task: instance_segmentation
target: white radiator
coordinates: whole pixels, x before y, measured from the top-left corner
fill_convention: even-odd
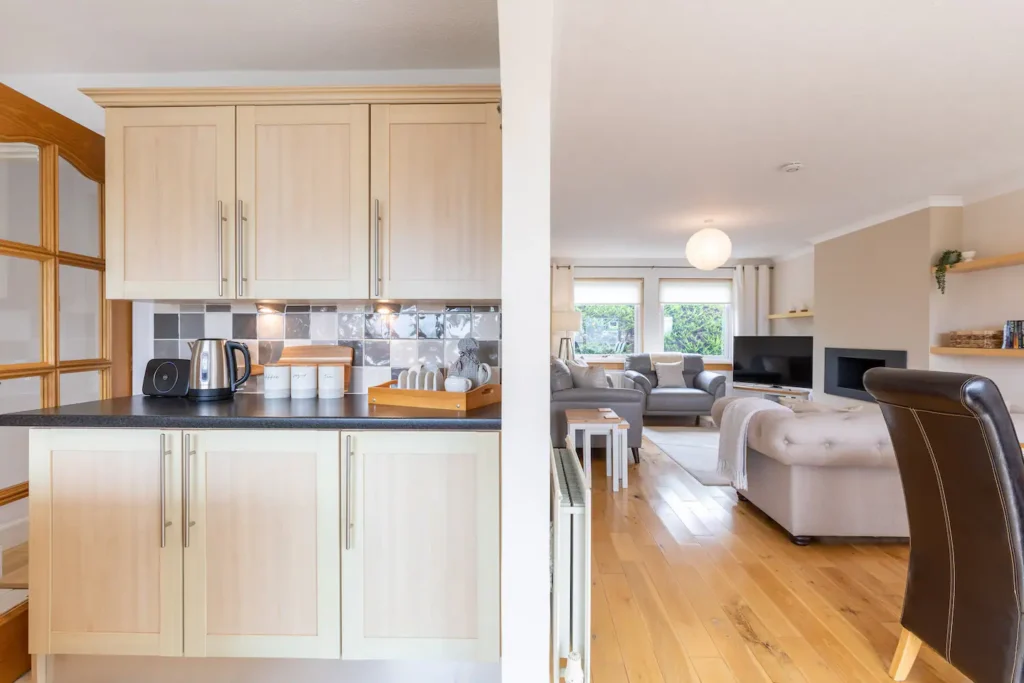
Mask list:
[[[552,605],[552,655],[553,681],[560,681],[560,660],[573,653],[581,659],[584,681],[590,682],[591,592],[591,491],[586,485],[586,479],[577,455],[566,449],[552,449],[551,462],[552,514]]]

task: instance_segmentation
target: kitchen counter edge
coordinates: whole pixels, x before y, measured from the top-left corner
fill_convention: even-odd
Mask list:
[[[497,431],[501,429],[500,403],[466,413],[401,407],[368,405],[366,395],[348,395],[338,400],[266,400],[261,395],[239,394],[231,401],[197,403],[181,399],[158,399],[136,396],[104,400],[24,412],[0,415],[0,427],[8,426],[46,428],[113,428],[224,429],[420,430]]]

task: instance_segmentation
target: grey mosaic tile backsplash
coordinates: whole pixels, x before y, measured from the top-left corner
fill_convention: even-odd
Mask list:
[[[417,363],[430,363],[446,367],[458,357],[457,342],[466,336],[477,339],[480,346],[479,358],[494,369],[493,382],[500,382],[501,350],[501,314],[499,305],[455,305],[433,302],[415,302],[378,304],[370,302],[339,302],[334,304],[220,303],[156,303],[154,309],[154,358],[191,358],[188,342],[202,337],[235,339],[248,345],[254,363],[267,364],[279,361],[284,347],[300,345],[339,345],[353,348],[352,393],[364,393],[368,387],[397,377],[399,372]],[[249,382],[246,391],[262,391],[261,382]]]

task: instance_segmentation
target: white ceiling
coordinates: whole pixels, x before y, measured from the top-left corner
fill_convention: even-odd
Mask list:
[[[0,0],[0,73],[62,73],[275,70],[359,70],[485,68],[498,66],[496,0],[133,0]]]
[[[556,42],[552,167],[553,256],[613,260],[682,256],[686,239],[710,217],[732,236],[736,258],[784,255],[807,245],[809,238],[940,195],[976,195],[1017,180],[1024,187],[1024,4],[1016,0],[646,0],[562,0]],[[804,171],[784,175],[775,168],[788,161],[803,161]]]

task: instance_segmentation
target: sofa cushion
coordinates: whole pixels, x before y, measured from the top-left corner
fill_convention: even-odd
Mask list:
[[[655,370],[658,380],[658,386],[664,388],[684,388],[688,386],[684,380],[683,371],[683,363],[681,361],[676,363],[655,363]]]
[[[707,393],[697,389],[689,388],[653,388],[647,400],[647,412],[698,412],[710,410],[715,398]]]
[[[606,374],[604,368],[599,366],[581,366],[574,364],[569,366],[573,388],[607,388]]]
[[[703,357],[698,354],[683,354],[683,375],[687,387],[694,387],[694,381],[697,375],[704,370],[704,364]]]
[[[647,378],[652,387],[657,387],[657,376],[651,362],[651,358],[649,354],[631,354],[624,357],[624,370],[637,372]]]
[[[639,390],[611,388],[574,388],[565,390],[552,394],[551,398],[553,403],[575,402],[592,402],[595,407],[608,407],[616,403],[642,403],[645,397],[644,393]]]
[[[551,384],[550,391],[554,392],[573,388],[573,383],[570,371],[565,362],[553,356],[552,355],[550,363],[550,380]]]
[[[896,468],[897,464],[886,424],[878,406],[866,406],[861,412],[822,412],[794,413],[790,411],[766,411],[755,415],[751,420],[748,432],[748,446],[787,466],[864,467]]]

